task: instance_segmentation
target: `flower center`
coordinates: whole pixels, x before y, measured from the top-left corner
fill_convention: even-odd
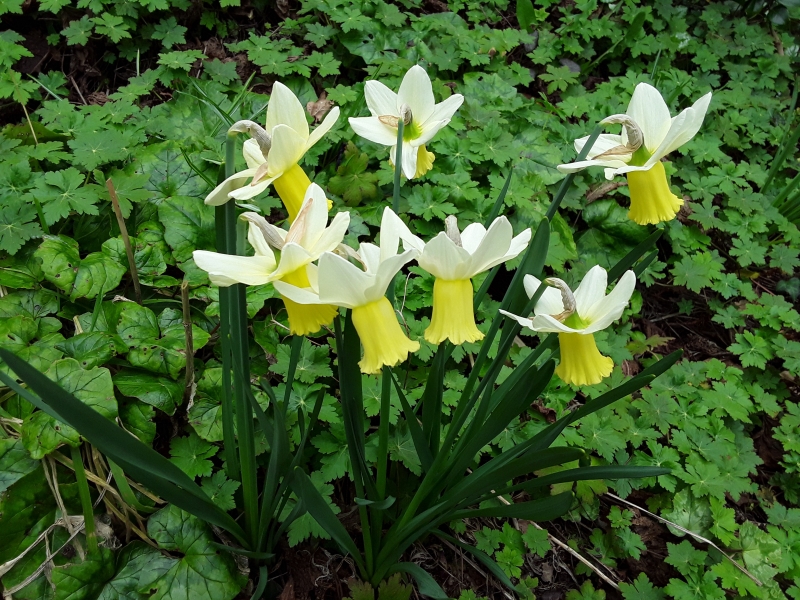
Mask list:
[[[569,315],[563,322],[566,326],[576,330],[581,330],[586,328],[590,324],[587,320],[582,319],[576,311]]]

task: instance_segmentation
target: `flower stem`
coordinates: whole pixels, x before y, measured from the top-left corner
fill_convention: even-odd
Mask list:
[[[71,457],[76,478],[81,505],[84,518],[84,529],[88,547],[90,554],[96,553],[98,548],[94,521],[93,508],[88,484],[80,451],[80,446],[75,447],[71,447]]]

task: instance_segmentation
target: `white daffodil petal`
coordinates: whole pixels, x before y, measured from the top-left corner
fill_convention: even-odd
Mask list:
[[[325,230],[328,220],[328,201],[324,191],[319,185],[312,183],[308,188],[305,194],[305,198],[299,214],[305,214],[302,225],[305,228],[300,237],[300,242],[306,249],[311,249]],[[306,208],[306,203],[310,203],[310,207]]]
[[[287,275],[311,263],[314,259],[307,250],[298,244],[292,243],[286,243],[281,251],[278,267],[272,274],[270,279],[273,281],[281,279]]]
[[[398,215],[389,207],[385,207],[381,220],[380,233],[380,244],[382,260],[397,254],[399,247],[399,241],[403,240],[404,249],[413,248],[420,252],[425,248],[425,243],[418,237],[414,235]]]
[[[597,166],[615,169],[627,166],[627,163],[621,160],[615,159],[601,159],[599,160],[587,160],[558,165],[557,168],[561,173],[570,173],[579,171],[589,167],[593,167]]]
[[[510,260],[518,256],[521,252],[525,250],[530,242],[532,236],[532,232],[530,228],[528,228],[513,238],[509,247],[503,260]]]
[[[219,206],[224,204],[230,199],[230,193],[240,188],[246,184],[248,179],[252,178],[257,169],[247,169],[234,174],[221,183],[209,193],[204,202],[208,205],[215,206]]]
[[[531,328],[532,322],[530,319],[519,316],[501,309],[499,312],[504,315],[516,321],[524,327]]]
[[[406,264],[418,256],[417,250],[411,249],[382,261],[378,268],[374,278],[374,283],[363,292],[368,302],[376,301],[384,296],[389,285],[394,277],[403,267]]]
[[[326,304],[319,299],[319,295],[310,288],[300,288],[282,281],[274,281],[273,286],[280,295],[299,304],[309,305]]]
[[[266,161],[263,155],[257,141],[251,138],[246,140],[243,145],[243,155],[249,169],[256,169]]]
[[[287,125],[278,125],[273,129],[272,138],[272,144],[268,158],[268,174],[270,177],[277,178],[300,160],[304,154],[306,138]]]
[[[348,229],[350,221],[350,216],[349,212],[339,212],[334,218],[331,223],[316,240],[313,246],[309,250],[315,260],[324,252],[332,252],[341,242]]]
[[[366,242],[362,242],[359,246],[358,253],[363,262],[366,272],[373,275],[376,274],[384,257],[380,247],[374,244]],[[389,258],[397,253],[395,252],[386,252],[385,258]]]
[[[239,201],[254,198],[266,190],[269,186],[274,181],[275,177],[270,177],[260,181],[260,182],[254,185],[247,185],[239,188],[229,193],[229,197]]]
[[[595,305],[603,300],[607,286],[607,271],[598,265],[596,265],[589,270],[577,288],[574,292],[578,314],[583,318],[589,314],[591,310]]]
[[[458,247],[448,236],[445,232],[441,232],[425,245],[423,252],[417,259],[418,264],[426,271],[438,278],[445,280],[467,279],[471,277],[467,270],[471,258],[469,252],[462,247]]]
[[[386,116],[399,116],[398,95],[384,84],[376,80],[370,80],[365,83],[364,92],[367,106],[373,117]]]
[[[402,149],[402,170],[407,179],[410,180],[414,178],[416,174],[417,162],[417,157],[419,149],[418,147],[411,146],[408,142],[404,142]]]
[[[536,315],[532,320],[531,329],[539,332],[560,333],[583,333],[583,330],[576,330],[566,326],[551,316],[542,314],[544,315]]]
[[[378,117],[350,117],[349,122],[353,130],[360,136],[375,143],[386,146],[391,146],[395,144],[397,139],[397,130],[379,121]]]
[[[430,141],[436,134],[441,129],[449,123],[449,120],[436,121],[430,120],[427,123],[421,126],[421,132],[419,136],[409,141],[412,146],[418,147],[423,145]]]
[[[295,131],[305,143],[309,136],[308,124],[306,120],[306,114],[299,100],[291,90],[280,82],[275,82],[267,108],[266,129],[269,134],[274,136],[274,128],[279,125],[286,125]]]
[[[460,94],[453,94],[435,106],[433,112],[427,122],[445,121],[449,122],[452,117],[462,104],[465,98]]]
[[[587,159],[592,159],[596,156],[603,153],[624,143],[621,135],[611,134],[600,134],[587,155]],[[583,149],[590,136],[585,136],[574,141],[574,147],[577,153],[580,153]]]
[[[217,285],[230,285],[234,283],[242,283],[246,285],[261,285],[267,283],[270,275],[275,267],[274,256],[255,256],[249,257],[229,255],[200,250],[195,250],[192,255],[198,267],[208,273],[212,281],[220,281]]]
[[[482,241],[472,254],[470,262],[470,278],[504,261],[512,241],[513,229],[506,217],[500,216],[493,221]]]
[[[713,94],[709,93],[702,97],[692,106],[683,111],[672,120],[669,130],[647,163],[651,165],[679,147],[691,140],[697,133],[702,125]]]
[[[414,65],[405,75],[398,91],[397,107],[399,116],[399,109],[405,104],[411,108],[414,123],[422,124],[426,122],[434,112],[435,104],[431,81],[426,71],[418,65]]]
[[[336,106],[331,109],[323,120],[310,134],[305,146],[305,150],[307,151],[314,145],[334,126],[338,119],[340,114],[340,108]]]
[[[272,256],[274,261],[274,253],[272,249],[268,244],[260,227],[255,222],[249,221],[247,240],[254,249],[257,256]]]
[[[374,278],[363,271],[345,259],[332,253],[323,253],[319,260],[318,276],[319,296],[322,303],[331,304],[348,308],[352,308],[368,303],[364,293],[367,288],[374,283]]]
[[[565,308],[563,302],[561,292],[555,288],[542,283],[535,277],[528,275],[524,281],[526,292],[530,299],[535,294],[540,284],[545,286],[545,289],[534,307],[533,311],[535,315],[545,314],[546,315],[558,315],[564,312]]]
[[[472,254],[476,251],[487,232],[486,228],[480,223],[475,222],[468,225],[460,234],[461,237],[462,247]]]
[[[628,305],[636,284],[636,277],[633,271],[629,270],[622,276],[612,292],[591,308],[587,315],[580,315],[590,321],[590,325],[586,329],[586,333],[592,333],[606,328],[613,322],[619,319]]]
[[[654,152],[662,142],[670,128],[671,119],[670,112],[662,96],[656,88],[646,83],[639,83],[635,89],[626,112],[640,127],[644,136],[644,145],[650,153]]]

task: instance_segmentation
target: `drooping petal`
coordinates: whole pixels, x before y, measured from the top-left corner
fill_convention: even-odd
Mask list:
[[[411,180],[415,177],[417,169],[417,155],[420,148],[412,146],[409,142],[404,142],[402,148],[402,170],[407,179]]]
[[[293,301],[299,304],[326,304],[320,300],[318,294],[311,288],[301,288],[282,281],[274,281],[273,286],[280,295]]]
[[[364,93],[367,106],[373,117],[386,116],[400,116],[399,112],[398,95],[384,84],[376,80],[370,80],[365,83]]]
[[[449,122],[452,117],[462,104],[465,98],[460,94],[453,94],[440,103],[435,105],[433,112],[427,122],[431,122],[444,121]]]
[[[621,135],[613,134],[600,134],[598,138],[592,146],[587,156],[591,160],[596,156],[603,153],[624,143]],[[574,141],[574,148],[578,154],[582,151],[590,136],[585,136]]]
[[[590,323],[585,329],[586,333],[593,333],[606,328],[612,323],[620,318],[625,309],[628,305],[635,287],[636,279],[634,272],[629,270],[622,276],[612,292],[597,304],[591,308],[590,313],[586,316]]]
[[[669,109],[662,96],[656,88],[646,83],[639,83],[635,89],[626,112],[641,128],[644,136],[644,145],[651,154],[656,150],[667,134],[670,128],[671,118]]]
[[[294,272],[311,263],[314,259],[304,247],[294,243],[286,243],[282,249],[277,269],[272,273],[271,278],[272,281],[283,279],[286,275]]]
[[[278,125],[273,129],[272,140],[272,144],[268,158],[268,173],[269,177],[277,178],[294,165],[301,159],[305,151],[305,145],[306,139],[293,129],[286,125]]]
[[[275,178],[273,177],[269,177],[264,179],[263,179],[254,185],[246,185],[230,192],[228,197],[238,200],[247,200],[257,196],[266,190],[271,185]]]
[[[352,308],[369,303],[364,292],[373,282],[374,278],[340,256],[327,252],[322,254],[319,260],[318,280],[320,299],[323,303],[331,304],[348,308]]]
[[[521,325],[528,328],[532,328],[532,320],[527,318],[516,315],[507,311],[501,309],[499,312],[504,315],[516,321]]]
[[[243,145],[243,155],[249,169],[256,169],[266,161],[256,140],[251,138],[246,140]]]
[[[269,281],[269,277],[275,267],[275,260],[273,256],[254,256],[250,257],[229,255],[201,250],[193,251],[194,260],[198,267],[207,272],[212,282],[216,285],[224,287],[237,283],[242,283],[246,285],[263,285]]]
[[[599,160],[587,160],[558,165],[557,168],[561,173],[568,173],[577,172],[590,167],[604,167],[614,169],[622,168],[627,166],[627,163],[621,160],[615,159],[601,159]]]
[[[336,123],[340,114],[340,108],[336,106],[331,109],[323,120],[310,134],[307,142],[305,146],[305,151],[307,151],[321,139]]]
[[[598,265],[596,265],[589,270],[577,288],[574,292],[578,314],[581,318],[585,318],[596,304],[603,300],[607,286],[607,271]]]
[[[290,127],[302,138],[304,145],[309,136],[309,131],[305,112],[299,100],[291,90],[280,82],[274,83],[267,109],[266,126],[267,132],[274,136],[274,128],[281,124]]]
[[[691,140],[697,133],[702,125],[713,94],[709,93],[702,97],[692,106],[683,111],[672,120],[669,130],[646,164],[651,166],[671,152]]]
[[[254,249],[257,256],[273,256],[273,262],[274,260],[274,252],[267,242],[261,229],[257,223],[249,221],[247,240]]]
[[[530,328],[535,331],[542,332],[575,333],[582,333],[582,331],[573,329],[565,325],[554,318],[550,315],[535,315],[531,321],[532,321]]]
[[[230,193],[240,188],[246,184],[249,179],[255,175],[256,169],[247,169],[234,174],[221,183],[209,193],[204,202],[208,205],[215,206],[219,206],[225,204],[230,198]]]
[[[354,131],[360,136],[375,143],[387,146],[391,146],[395,144],[397,140],[397,130],[379,121],[378,117],[350,117],[349,122]]]
[[[379,246],[368,242],[361,242],[358,249],[358,254],[361,258],[366,272],[372,275],[376,274],[382,261],[384,260],[384,256]],[[388,252],[387,250],[385,258],[389,258],[397,253],[395,252]]]
[[[540,285],[545,285],[545,289],[534,307],[534,314],[560,315],[565,309],[563,304],[561,292],[555,288],[542,283],[539,279],[532,275],[525,275],[523,282],[524,288],[529,298],[533,297]]]
[[[421,252],[424,250],[425,244],[423,240],[412,233],[408,227],[391,208],[385,207],[382,217],[380,231],[380,241],[381,255],[384,259],[397,254],[400,240],[403,240],[404,248],[413,248]]]
[[[445,232],[441,232],[425,245],[423,252],[417,259],[419,265],[437,278],[447,280],[468,279],[472,276],[465,272],[470,260],[470,254],[465,248],[459,247],[449,238]]]
[[[328,219],[328,201],[324,191],[319,185],[312,183],[305,192],[305,198],[299,212],[305,214],[302,225],[303,229],[299,238],[299,243],[307,249],[311,249],[322,234],[326,227]],[[290,231],[295,228],[296,220],[290,228]],[[309,204],[308,208],[305,204]]]
[[[398,91],[398,109],[404,104],[408,105],[411,109],[414,123],[424,124],[433,113],[435,108],[435,101],[432,89],[432,83],[426,71],[418,65],[414,65],[405,75]]]

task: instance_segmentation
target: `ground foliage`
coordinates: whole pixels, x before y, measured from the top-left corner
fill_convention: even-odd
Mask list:
[[[618,2],[538,0],[521,10],[530,31],[519,29],[516,7],[504,0],[295,1],[198,3],[184,0],[1,0],[0,91],[5,128],[0,139],[0,345],[23,357],[85,402],[167,455],[227,510],[234,508],[238,482],[228,481],[221,467],[220,368],[216,349],[218,295],[191,259],[192,249],[214,247],[214,212],[201,201],[218,179],[225,130],[233,119],[262,119],[272,81],[289,85],[315,117],[332,102],[343,108],[339,125],[306,155],[304,165],[334,201],[334,210],[351,210],[350,243],[376,229],[393,179],[386,149],[358,139],[345,118],[365,114],[363,80],[377,77],[394,88],[410,65],[421,64],[432,74],[437,98],[460,92],[467,100],[452,122],[428,147],[437,155],[433,172],[402,188],[401,210],[420,236],[438,232],[446,215],[482,221],[513,168],[505,209],[517,231],[541,221],[561,175],[553,166],[574,159],[573,139],[589,133],[600,117],[623,111],[636,82],[657,85],[674,113],[710,90],[715,94],[701,134],[671,157],[667,172],[689,202],[677,220],[664,224],[659,257],[646,272],[621,327],[597,340],[618,365],[609,381],[580,392],[594,398],[666,351],[684,347],[686,357],[635,399],[621,402],[568,428],[563,442],[591,450],[596,464],[668,465],[673,473],[649,480],[579,483],[571,516],[547,527],[622,583],[618,593],[550,542],[545,532],[522,524],[471,520],[451,525],[455,533],[495,559],[539,598],[599,599],[800,598],[800,411],[796,383],[800,362],[800,233],[783,192],[797,172],[796,137],[785,137],[794,119],[800,14],[796,2]],[[133,506],[108,493],[96,511],[112,514],[106,549],[88,558],[77,543],[55,557],[50,570],[13,595],[18,598],[234,598],[247,580],[230,556],[218,552],[208,526],[173,507],[154,507],[152,499],[135,487]],[[0,564],[19,555],[63,513],[81,514],[74,478],[64,451],[82,443],[78,434],[7,390],[0,402]],[[572,266],[577,277],[596,263],[608,268],[652,231],[626,219],[626,185],[606,183],[599,172],[582,172],[554,221],[548,267],[554,275]],[[352,502],[341,410],[335,397],[326,395],[310,455],[313,482],[336,510]],[[252,370],[280,387],[289,359],[284,317],[270,289],[248,288]],[[302,594],[344,594],[335,557],[309,579],[306,550],[324,558],[324,531],[307,515],[292,523],[278,580]],[[289,410],[292,444],[300,441],[298,419],[333,375],[328,345],[305,341]],[[501,592],[437,541],[415,559],[445,563],[435,576],[451,594],[467,599]],[[528,414],[484,450],[514,445],[572,407],[575,391],[555,380]],[[434,349],[420,336],[428,323],[432,280],[413,267],[419,278],[396,282],[407,326],[426,361]],[[113,180],[133,244],[145,305],[118,300],[134,297],[124,246],[104,183]],[[197,388],[190,402],[183,389],[186,355],[179,286],[185,280],[190,287]],[[764,584],[758,586],[716,550],[607,495],[609,491],[711,540]],[[445,406],[463,388],[473,346],[455,352],[446,377]],[[42,545],[1,576],[5,590],[23,582],[46,558]],[[421,470],[408,431],[395,430],[390,455],[414,474]],[[414,357],[405,374],[409,400],[420,397],[425,376]],[[364,376],[367,415],[377,416],[381,384]],[[253,203],[280,220],[278,199],[266,195]],[[105,480],[104,463],[84,446],[89,469]],[[60,549],[69,532],[58,526],[50,545]],[[529,351],[523,338],[510,357],[517,364]],[[498,308],[488,301],[478,319]]]

